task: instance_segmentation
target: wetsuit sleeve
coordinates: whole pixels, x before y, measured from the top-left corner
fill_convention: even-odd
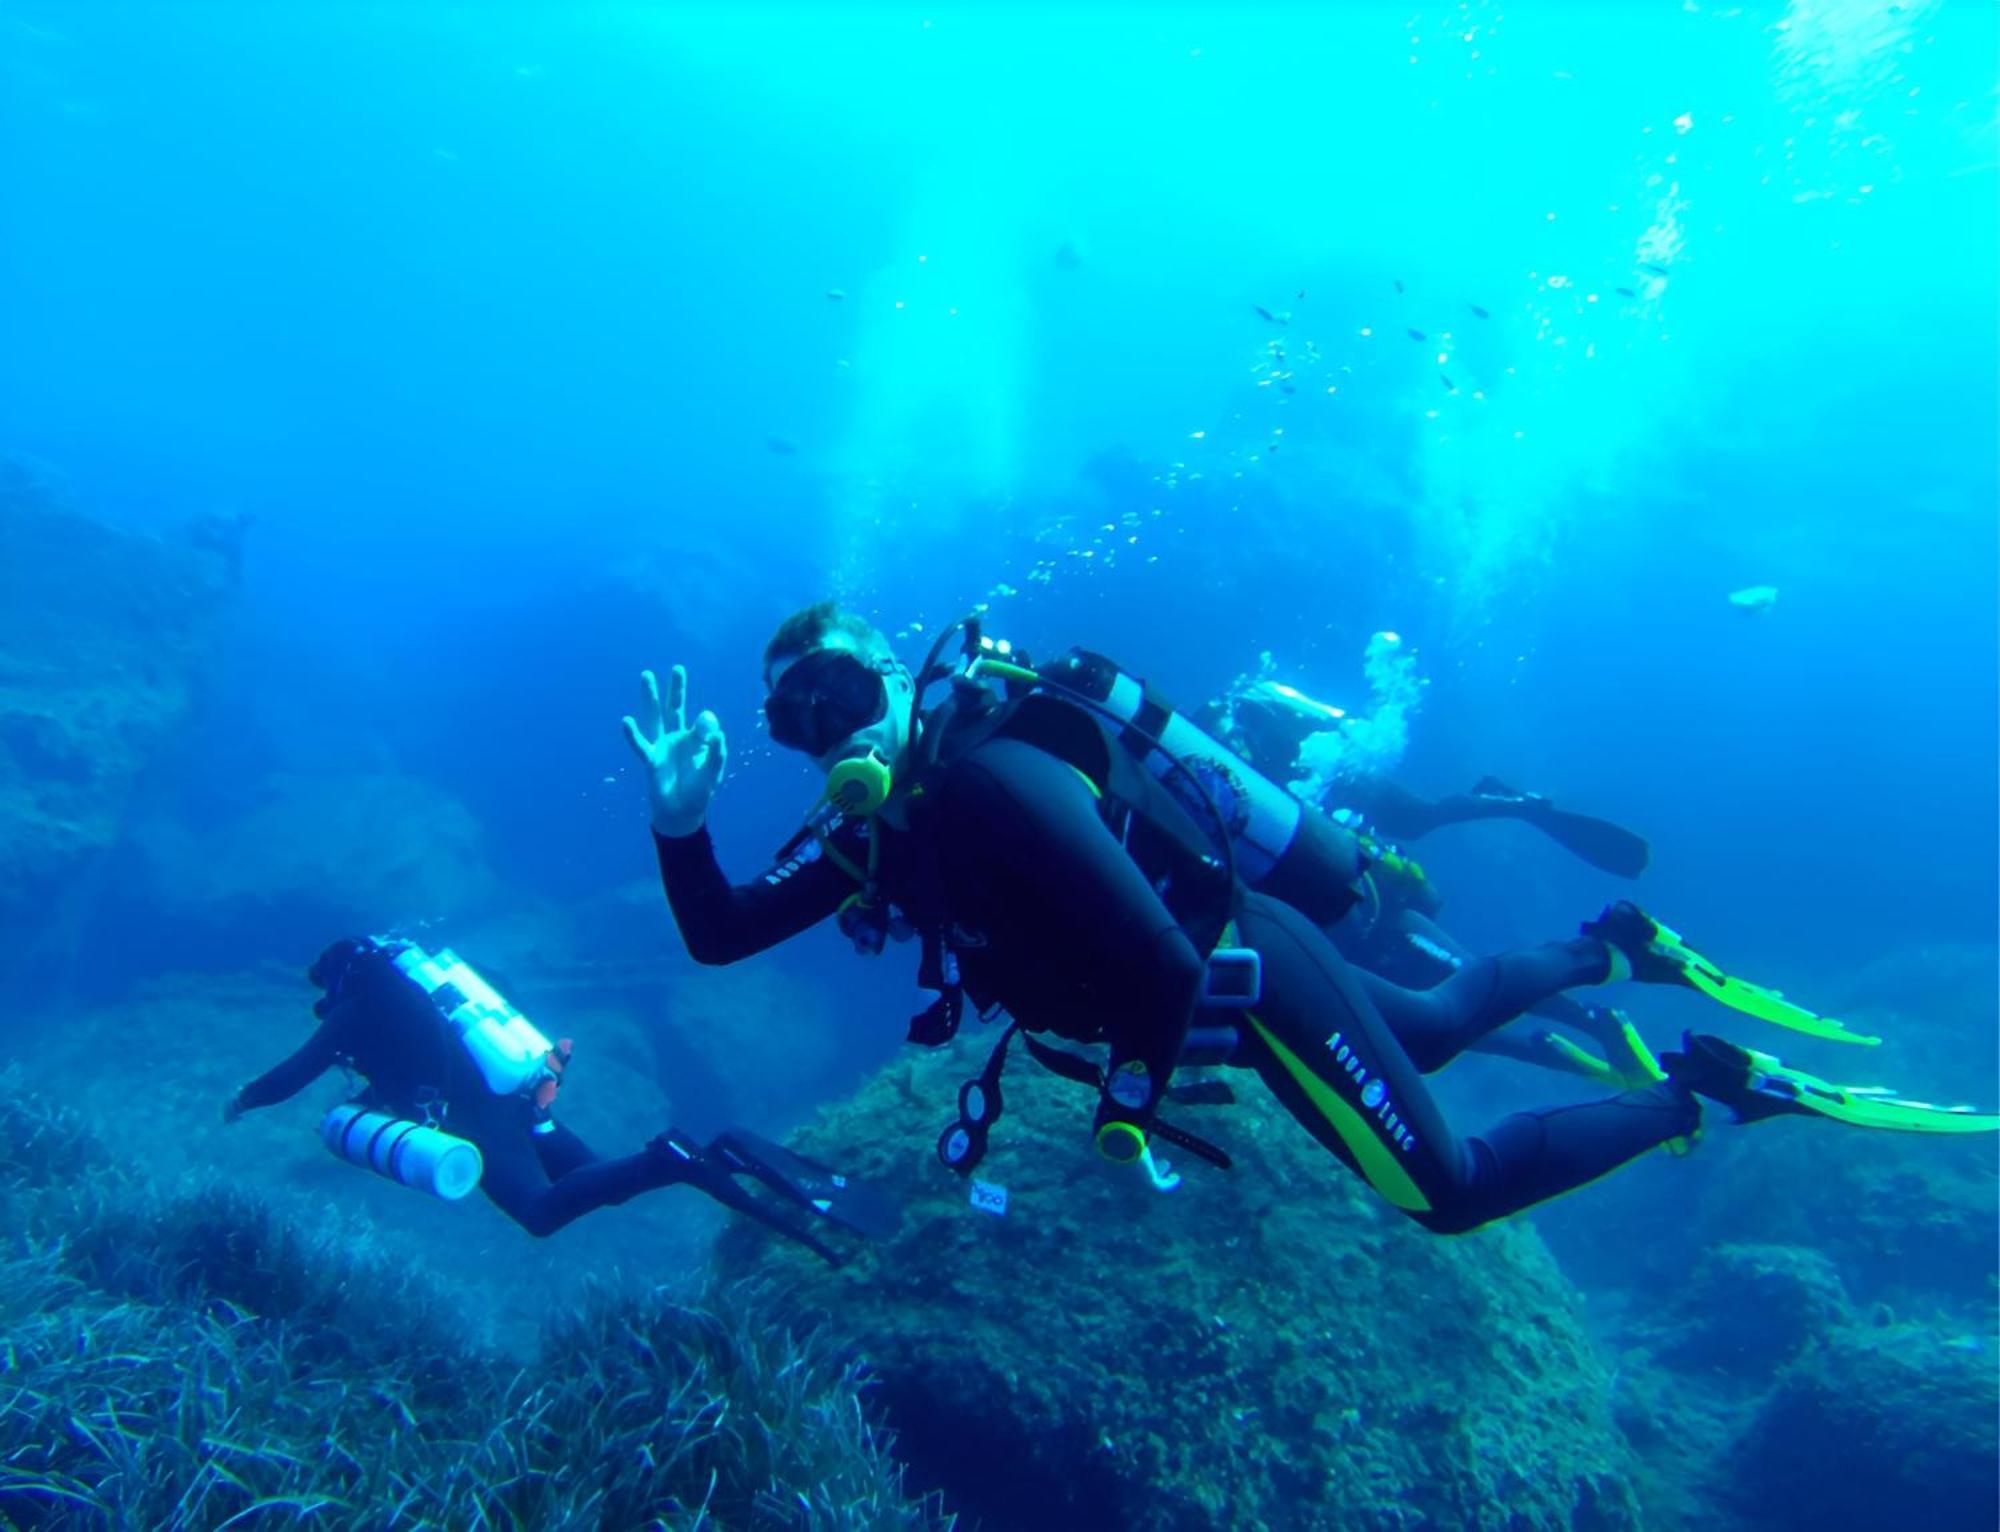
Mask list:
[[[237,1102],[246,1110],[261,1108],[287,1100],[309,1086],[338,1061],[335,1021],[330,1019],[321,1024],[308,1040],[288,1058],[238,1091]]]
[[[720,868],[706,827],[686,837],[654,837],[666,895],[690,956],[705,966],[731,963],[771,948],[837,911],[856,886],[852,880],[823,856],[773,866],[752,884],[731,885]]]

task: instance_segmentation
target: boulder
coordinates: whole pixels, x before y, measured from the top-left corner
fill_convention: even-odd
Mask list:
[[[1851,1328],[1826,1338],[1791,1366],[1773,1391],[1731,1461],[1732,1499],[1758,1524],[1777,1528],[1834,1527],[1991,1528],[2000,1491],[1995,1422],[2000,1415],[2000,1382],[1992,1335],[1952,1335],[1918,1326]]]
[[[1182,1110],[1183,1124],[1227,1144],[1237,1163],[1226,1173],[1177,1154],[1185,1184],[1162,1196],[1137,1171],[1108,1167],[1089,1149],[1090,1096],[1017,1055],[990,1153],[973,1188],[940,1166],[930,1148],[991,1038],[979,1037],[942,1052],[906,1052],[849,1100],[821,1111],[794,1139],[797,1148],[891,1191],[907,1208],[900,1234],[835,1271],[741,1223],[726,1229],[716,1254],[722,1276],[773,1278],[797,1319],[830,1314],[871,1364],[913,1480],[988,1527],[1283,1528],[1622,1528],[1639,1524],[1627,1450],[1607,1411],[1607,1379],[1577,1321],[1574,1298],[1532,1230],[1518,1224],[1455,1240],[1428,1235],[1379,1202],[1243,1076],[1233,1081],[1245,1100],[1218,1112]]]
[[[1705,1256],[1668,1306],[1668,1322],[1660,1335],[1660,1355],[1678,1369],[1707,1368],[1760,1382],[1822,1335],[1851,1321],[1852,1313],[1838,1271],[1826,1255],[1808,1248],[1758,1244],[1724,1245]]]

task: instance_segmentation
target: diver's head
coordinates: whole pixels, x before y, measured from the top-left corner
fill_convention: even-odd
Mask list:
[[[897,659],[885,636],[864,619],[830,601],[813,604],[785,620],[764,651],[765,715],[773,741],[810,756],[824,772],[843,760],[874,754],[893,765],[905,749],[914,683],[908,668]]]
[[[1343,710],[1315,700],[1295,688],[1267,679],[1259,679],[1236,692],[1230,699],[1230,715],[1236,737],[1233,742],[1260,771],[1281,777],[1293,773],[1303,744],[1314,734],[1342,727],[1346,716]]]

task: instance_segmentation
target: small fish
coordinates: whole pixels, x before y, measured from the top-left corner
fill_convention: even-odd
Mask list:
[[[848,295],[844,290],[837,288],[831,288],[826,291],[825,296],[828,301],[844,301]]]
[[[1778,589],[1768,585],[1759,585],[1742,589],[1729,594],[1728,601],[1739,610],[1751,615],[1760,615],[1770,610],[1777,602],[1779,595]]]
[[[1639,269],[1653,275],[1664,277],[1669,275],[1668,269],[1656,263],[1645,262],[1640,264]]]
[[[1444,387],[1450,392],[1455,393],[1458,391],[1456,386],[1447,374],[1439,373],[1440,379]]]
[[[1300,289],[1295,295],[1295,301],[1303,300],[1306,296],[1306,290]]]
[[[1614,291],[1620,296],[1627,298],[1636,298],[1638,295],[1635,289],[1628,287],[1617,287]]]
[[[797,444],[785,438],[777,436],[767,437],[767,447],[772,454],[782,457],[789,457],[795,455],[799,451]]]
[[[1474,316],[1482,320],[1486,320],[1490,318],[1490,312],[1485,308],[1477,304],[1468,304],[1469,307]]]
[[[1422,342],[1427,341],[1427,336],[1425,332],[1414,328],[1409,328],[1406,333],[1413,341]]]
[[[1398,278],[1393,281],[1394,290],[1399,294],[1403,294],[1406,291],[1404,282]]]
[[[1288,324],[1290,315],[1275,313],[1260,305],[1253,305],[1254,312],[1261,318],[1269,322],[1279,324]]]

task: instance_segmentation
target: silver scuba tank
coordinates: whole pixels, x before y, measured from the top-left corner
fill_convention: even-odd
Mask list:
[[[1335,922],[1359,900],[1355,886],[1368,864],[1356,837],[1254,770],[1248,763],[1104,656],[1078,649],[1037,670],[1040,680],[1058,693],[1068,691],[1084,697],[1132,728],[1150,748],[1142,753],[1148,769],[1205,828],[1213,822],[1209,807],[1193,799],[1192,788],[1175,762],[1203,783],[1227,829],[1238,875],[1245,886],[1290,904],[1321,926]]]
[[[483,1176],[483,1157],[475,1144],[441,1131],[351,1102],[332,1108],[321,1124],[321,1137],[329,1151],[338,1158],[446,1201],[457,1201],[471,1192]]]
[[[452,949],[442,948],[434,955],[412,943],[389,947],[394,965],[423,991],[437,1007],[495,1095],[529,1094],[558,1072],[551,1067],[554,1045]]]

